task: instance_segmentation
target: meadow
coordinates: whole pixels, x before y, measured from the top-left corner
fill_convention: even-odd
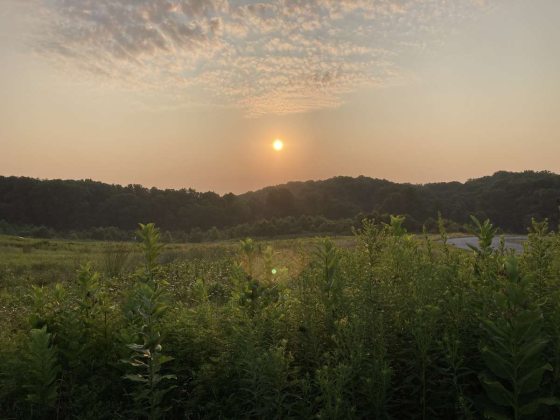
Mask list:
[[[136,242],[122,243],[28,239],[9,236],[0,237],[0,418],[13,419],[263,419],[412,419],[506,419],[559,418],[560,349],[560,234],[550,231],[547,222],[533,222],[522,255],[491,245],[498,231],[490,222],[473,219],[473,230],[480,244],[467,252],[450,246],[443,220],[439,220],[439,235],[410,235],[403,226],[403,217],[391,217],[390,223],[379,223],[366,219],[352,237],[294,239],[270,241],[246,240],[192,245],[162,243],[154,224],[140,225]]]

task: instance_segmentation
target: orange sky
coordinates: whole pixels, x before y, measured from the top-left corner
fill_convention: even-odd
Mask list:
[[[329,0],[255,2],[216,0],[151,0],[138,5],[134,0],[60,1],[31,0],[24,2],[0,0],[0,174],[53,178],[90,178],[106,182],[239,193],[292,180],[320,179],[338,175],[362,175],[416,183],[467,179],[503,170],[545,169],[560,173],[560,119],[557,114],[560,101],[560,29],[555,18],[560,15],[560,2],[553,0],[520,1],[428,0],[333,1]],[[275,152],[270,145],[277,136],[286,142],[282,152]]]

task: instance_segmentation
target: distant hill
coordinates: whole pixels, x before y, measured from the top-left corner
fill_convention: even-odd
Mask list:
[[[86,180],[41,180],[23,177],[0,177],[0,218],[6,226],[41,226],[63,232],[112,227],[127,231],[134,230],[138,222],[153,221],[164,230],[175,232],[205,231],[214,227],[221,230],[261,223],[277,223],[274,232],[281,233],[294,233],[313,230],[310,226],[318,220],[324,225],[336,220],[356,220],[365,216],[383,218],[390,214],[402,214],[407,216],[409,229],[418,229],[425,223],[432,226],[439,211],[445,218],[460,224],[467,223],[470,214],[490,219],[505,231],[524,232],[533,217],[539,219],[548,218],[554,228],[558,225],[558,200],[560,196],[560,175],[549,172],[528,171],[517,173],[500,171],[491,176],[470,180],[464,183],[452,182],[419,185],[398,183],[366,177],[337,177],[320,181],[293,182],[239,195],[229,193],[222,196],[212,192],[198,192],[191,189],[173,190],[148,189],[138,185],[121,186]]]
[[[489,176],[470,180],[464,183],[456,182],[431,183],[422,185],[394,183],[386,180],[374,179],[362,176],[356,178],[348,177],[336,177],[322,181],[293,182],[244,194],[238,197],[253,203],[256,209],[264,210],[263,215],[278,214],[319,214],[332,219],[351,217],[358,213],[391,214],[405,214],[419,222],[423,222],[430,218],[437,217],[438,210],[446,218],[459,223],[467,223],[471,214],[490,219],[504,230],[523,233],[533,217],[537,219],[548,218],[554,227],[558,224],[558,201],[560,197],[560,175],[545,171],[541,172],[527,171],[518,173],[501,171]],[[285,204],[277,207],[276,201]]]

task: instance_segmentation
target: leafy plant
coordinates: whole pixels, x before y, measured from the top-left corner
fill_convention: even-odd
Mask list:
[[[160,234],[154,223],[149,223],[147,224],[139,224],[140,228],[137,232],[137,235],[141,242],[141,248],[144,254],[144,261],[147,280],[154,281],[154,270],[157,265],[157,260],[164,246],[160,241]]]
[[[113,277],[96,273],[91,264],[83,264],[75,277],[75,262],[102,255],[107,243],[48,241],[49,256],[4,252],[10,241],[21,247],[20,239],[0,238],[0,282],[0,417],[10,419],[47,418],[242,418],[463,418],[559,418],[560,408],[557,398],[560,387],[560,234],[550,231],[544,222],[533,223],[523,256],[491,247],[497,229],[488,221],[473,225],[481,243],[472,253],[449,246],[443,219],[439,217],[440,242],[425,231],[423,239],[404,231],[404,217],[396,217],[387,225],[366,218],[351,238],[303,239],[261,243],[250,239],[240,244],[168,245],[169,253],[185,258],[163,258],[158,229],[152,224],[141,225],[137,238],[144,257],[134,271],[122,270]],[[35,330],[28,336],[28,320]],[[269,229],[281,228],[267,221]],[[27,268],[18,265],[23,256]]]
[[[486,339],[481,351],[482,357],[488,371],[481,374],[480,379],[489,399],[496,406],[488,405],[484,411],[487,417],[499,419],[504,418],[522,419],[534,415],[542,405],[560,405],[560,400],[551,396],[543,396],[538,392],[545,373],[552,371],[552,366],[544,361],[544,350],[548,340],[542,335],[543,321],[542,314],[538,308],[531,304],[527,290],[527,281],[519,275],[516,257],[510,257],[506,263],[506,283],[502,291],[496,293],[495,298],[501,310],[500,316],[494,319],[482,319],[482,327],[486,334]]]
[[[176,386],[165,385],[164,381],[174,380],[178,378],[173,374],[162,374],[161,371],[163,365],[174,359],[162,353],[161,337],[159,333],[150,333],[147,328],[143,328],[141,334],[144,341],[140,344],[133,343],[126,346],[134,352],[128,359],[122,360],[135,369],[135,373],[126,374],[124,377],[138,385],[133,394],[134,400],[137,406],[137,410],[138,414],[145,415],[150,419],[159,419],[168,408],[161,407],[167,393],[172,390]]]
[[[493,250],[492,246],[493,240],[497,233],[497,228],[493,226],[493,225],[488,218],[484,222],[478,221],[480,220],[471,214],[471,220],[475,226],[471,230],[474,235],[478,238],[479,244],[478,246],[468,245],[475,253],[478,257],[483,258],[490,256],[492,254]]]
[[[390,218],[390,223],[385,225],[387,230],[391,235],[399,237],[405,235],[407,232],[406,228],[403,225],[407,217],[398,215],[397,216],[391,215]]]
[[[243,267],[248,274],[252,277],[253,276],[255,253],[256,255],[256,247],[254,242],[251,238],[247,238],[240,241],[240,248],[242,255],[242,263]]]
[[[323,289],[328,296],[332,296],[334,291],[340,286],[337,282],[337,276],[336,276],[339,266],[340,256],[335,246],[331,240],[325,239],[320,241],[318,245],[316,246],[314,254],[317,262],[321,268],[323,281],[322,283]]]
[[[33,406],[33,412],[43,415],[45,415],[54,408],[58,398],[58,376],[61,370],[57,360],[57,352],[55,347],[51,345],[51,334],[48,333],[46,327],[42,327],[44,328],[31,330],[26,352],[24,356],[25,364],[25,388],[27,392],[27,399]]]
[[[358,240],[367,257],[369,280],[374,281],[374,268],[377,263],[385,241],[385,230],[373,220],[367,219],[363,219],[361,229],[353,229],[353,234]]]
[[[168,306],[164,303],[164,293],[162,289],[162,283],[156,281],[155,274],[156,262],[162,248],[159,242],[159,233],[153,224],[141,225],[138,235],[142,242],[145,260],[145,278],[133,289],[133,304],[131,312],[131,319],[140,325],[140,329],[137,333],[141,343],[133,343],[126,345],[133,352],[131,356],[123,361],[136,372],[123,376],[137,385],[133,393],[133,398],[136,404],[137,413],[151,419],[161,418],[166,409],[162,406],[165,395],[175,386],[164,386],[166,381],[176,379],[176,375],[168,374],[161,374],[162,365],[174,359],[162,353],[162,339],[158,327]]]

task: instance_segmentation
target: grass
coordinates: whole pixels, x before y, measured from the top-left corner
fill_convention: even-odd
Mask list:
[[[0,236],[0,418],[151,418],[270,418],[377,419],[398,418],[558,418],[560,375],[560,235],[549,232],[546,223],[534,223],[522,256],[488,246],[496,230],[488,223],[478,223],[481,247],[467,252],[446,245],[443,227],[439,236],[413,236],[403,231],[401,218],[394,217],[388,226],[367,222],[351,237],[222,242],[193,245],[160,243],[157,229],[151,225],[142,226],[136,244],[24,239]]]
[[[136,243],[126,242],[74,241],[70,240],[49,240],[0,235],[0,271],[4,276],[8,273],[25,280],[30,284],[42,285],[54,282],[67,282],[73,278],[77,269],[86,262],[91,262],[96,271],[104,271],[107,267],[107,259],[111,257],[116,253],[126,253],[131,260],[130,267],[137,265],[141,259],[141,253]],[[229,256],[233,256],[237,253],[239,240],[232,240],[201,244],[166,244],[165,249],[162,253],[160,261],[166,264],[176,261],[198,259],[214,259]],[[273,245],[276,255],[289,259],[298,252],[311,248],[316,238],[298,238],[266,241],[258,242],[259,250]],[[333,238],[334,243],[343,248],[347,248],[356,245],[353,236]],[[5,281],[2,286],[6,286]]]

